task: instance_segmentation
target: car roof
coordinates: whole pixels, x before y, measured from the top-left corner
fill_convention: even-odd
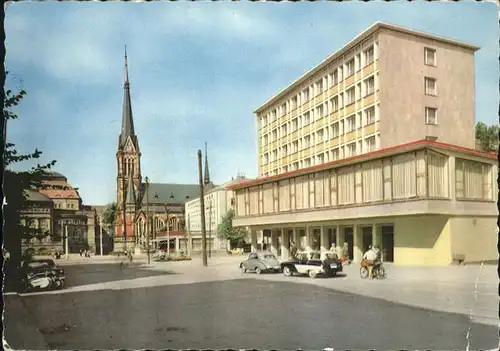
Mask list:
[[[273,252],[267,251],[256,251],[252,252],[248,255],[255,254],[256,254],[260,257],[261,256],[270,255],[277,256],[272,253]]]

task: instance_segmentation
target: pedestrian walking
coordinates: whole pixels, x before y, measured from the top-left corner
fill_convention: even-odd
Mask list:
[[[348,262],[349,260],[349,251],[348,244],[349,243],[345,242],[342,249],[342,258],[346,261]]]
[[[294,241],[292,241],[291,246],[291,254],[292,258],[296,258],[297,253],[298,249]]]

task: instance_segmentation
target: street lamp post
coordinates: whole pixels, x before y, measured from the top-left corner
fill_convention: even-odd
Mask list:
[[[209,250],[208,255],[210,259],[211,257],[212,239],[212,230],[211,226],[212,220],[212,201],[210,197],[209,202]]]
[[[127,252],[126,232],[126,201],[125,196],[122,196],[122,209],[123,219],[122,217],[123,223],[122,227],[123,231],[123,239],[124,251]],[[125,178],[123,175],[122,180],[122,184],[123,190],[122,194],[125,194]]]
[[[165,204],[166,217],[167,235],[167,257],[171,256],[170,255],[170,228],[169,213],[169,209],[167,204]]]
[[[69,242],[68,229],[67,224],[63,227],[65,227],[65,234],[66,238],[65,245],[66,256],[66,260],[69,260]]]
[[[158,201],[158,195],[155,191],[154,198],[155,200],[153,204],[153,217],[152,222],[153,220],[152,227],[153,228],[152,235],[152,239],[155,240],[155,244],[156,242],[157,231],[156,222],[156,204]]]

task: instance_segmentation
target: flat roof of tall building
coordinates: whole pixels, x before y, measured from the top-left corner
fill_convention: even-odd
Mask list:
[[[261,112],[280,99],[288,93],[291,89],[295,88],[319,71],[337,59],[369,36],[381,29],[386,29],[399,32],[417,36],[446,43],[468,49],[474,52],[480,49],[480,47],[457,40],[438,36],[430,33],[419,31],[388,23],[378,21],[346,44],[340,49],[329,56],[313,68],[306,72],[297,79],[276,94],[253,112],[257,114]]]

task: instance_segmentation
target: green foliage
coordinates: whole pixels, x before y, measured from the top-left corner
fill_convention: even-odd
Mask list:
[[[222,217],[221,222],[218,228],[218,234],[220,239],[229,240],[233,244],[238,242],[244,239],[246,235],[245,231],[241,229],[233,227],[232,223],[234,216],[234,210],[229,210],[226,215]]]
[[[486,152],[494,152],[498,151],[499,139],[499,125],[494,125],[488,126],[482,122],[477,122],[475,130],[476,140],[478,141],[480,149]]]
[[[107,205],[106,206],[103,213],[103,229],[107,229],[105,230],[108,231],[112,232],[116,222],[117,210],[116,202],[115,204],[114,202]]]
[[[23,211],[29,210],[31,205],[28,200],[28,190],[47,188],[48,186],[42,183],[43,178],[51,168],[55,165],[56,161],[52,161],[44,165],[39,164],[26,171],[13,171],[8,169],[11,165],[26,161],[31,161],[39,159],[42,154],[41,150],[35,149],[32,153],[24,154],[19,154],[15,148],[15,144],[11,143],[4,143],[4,163],[5,171],[3,175],[5,204],[3,208],[4,228],[4,245],[6,249],[11,255],[11,260],[13,264],[18,264],[21,259],[21,241],[28,242],[33,238],[42,239],[51,233],[39,229],[31,228],[28,221],[23,225],[21,220]],[[18,119],[18,115],[13,110],[21,101],[26,95],[26,91],[22,90],[18,93],[13,93],[10,89],[4,92],[4,104],[3,113],[5,120],[3,127],[3,134],[5,139],[6,133],[5,129],[8,123]]]

